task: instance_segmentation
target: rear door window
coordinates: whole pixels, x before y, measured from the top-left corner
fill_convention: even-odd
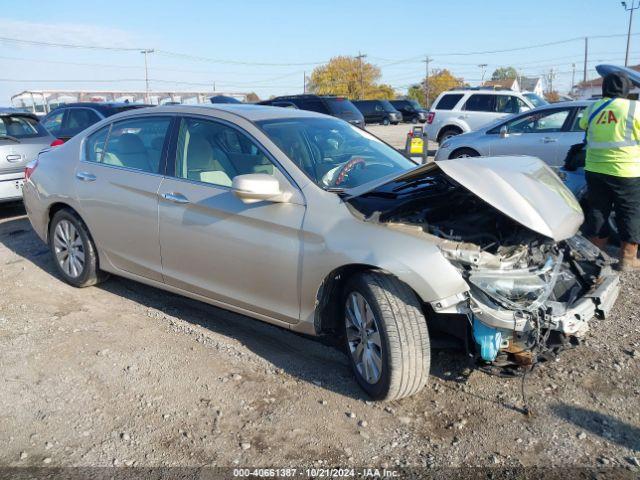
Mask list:
[[[101,163],[152,173],[160,173],[161,156],[166,135],[172,120],[168,117],[153,117],[137,118],[119,121],[112,125]]]
[[[72,136],[78,133],[101,120],[100,116],[93,110],[86,108],[70,108],[68,111],[65,123],[64,131],[66,135]]]
[[[585,111],[585,107],[579,107],[574,117],[570,130],[572,132],[580,132],[585,131],[580,127],[579,123],[583,116]]]
[[[101,163],[103,159],[103,156],[107,141],[108,135],[111,125],[108,125],[93,133],[87,138],[85,145],[85,160],[91,162]]]
[[[486,94],[474,94],[469,97],[465,104],[464,110],[470,111],[483,112],[495,112],[496,102],[496,95]]]
[[[445,94],[440,100],[435,107],[436,110],[452,110],[462,98],[464,94]]]

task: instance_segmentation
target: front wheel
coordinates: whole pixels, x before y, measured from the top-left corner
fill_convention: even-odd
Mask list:
[[[464,147],[454,151],[449,157],[449,159],[461,158],[476,157],[480,156],[480,154],[476,151],[470,148],[469,148]]]
[[[83,221],[72,211],[64,209],[56,213],[50,223],[49,236],[49,243],[55,266],[58,272],[66,282],[76,287],[84,287],[97,284],[108,276],[98,268],[98,259],[95,246]]]
[[[383,125],[387,126],[391,123],[390,122],[388,118],[384,118],[382,122]]]
[[[427,382],[430,364],[430,344],[426,320],[420,307],[420,303],[414,292],[406,285],[391,275],[373,271],[353,277],[348,283],[344,293],[344,315],[346,348],[357,382],[372,398],[380,400],[395,400],[412,395],[420,391]]]
[[[419,122],[419,118],[417,116],[413,116],[415,117],[412,117],[411,122],[413,124],[417,124]]]

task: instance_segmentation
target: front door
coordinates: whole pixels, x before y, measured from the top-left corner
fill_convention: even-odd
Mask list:
[[[566,108],[562,109],[547,109],[530,113],[516,118],[505,123],[508,135],[504,138],[500,137],[498,126],[493,134],[495,138],[491,145],[491,155],[529,155],[539,158],[549,165],[555,166],[563,164],[564,159],[559,148],[566,134],[563,130],[568,119],[571,109]]]
[[[220,302],[291,323],[299,320],[299,303],[298,280],[302,242],[301,229],[305,209],[300,192],[290,203],[261,202],[246,204],[236,197],[230,188],[234,177],[241,174],[264,173],[274,176],[291,190],[291,184],[255,141],[242,131],[226,123],[194,117],[181,120],[175,148],[175,164],[172,175],[167,175],[160,188],[160,239],[164,281],[168,284]]]
[[[164,168],[163,154],[171,118],[167,116],[145,116],[119,121],[105,127],[90,135],[85,144],[84,158],[78,164],[74,173],[82,216],[85,220],[99,249],[112,265],[121,270],[155,280],[162,281],[158,228],[158,192]]]

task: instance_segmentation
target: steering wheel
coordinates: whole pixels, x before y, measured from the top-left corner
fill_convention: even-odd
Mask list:
[[[366,161],[361,157],[354,157],[348,161],[340,170],[337,176],[335,181],[335,185],[338,186],[342,184],[345,180],[348,175],[356,166],[360,164],[364,166]]]

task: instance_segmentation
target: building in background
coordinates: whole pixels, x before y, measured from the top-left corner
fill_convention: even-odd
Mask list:
[[[581,100],[597,97],[601,97],[602,93],[602,88],[603,78],[599,77],[583,82],[581,82],[573,87],[571,94],[572,97],[576,99]],[[628,67],[634,70],[640,72],[640,65],[637,65]],[[634,87],[631,91],[631,93],[640,94],[640,89]]]
[[[543,97],[544,94],[542,77],[527,77],[521,76],[519,79],[520,92],[530,92],[535,94],[539,96],[539,97]]]
[[[493,80],[485,81],[482,86],[485,87],[497,89],[507,89],[515,91],[520,91],[520,86],[517,78],[507,78],[500,80]]]

